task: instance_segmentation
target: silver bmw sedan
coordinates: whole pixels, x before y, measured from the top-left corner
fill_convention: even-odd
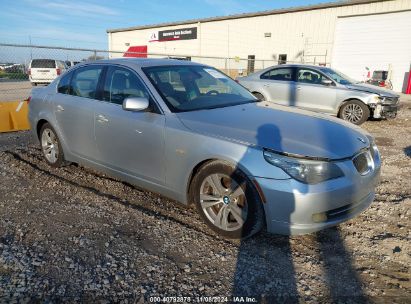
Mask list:
[[[101,171],[145,189],[155,192],[185,204],[194,204],[202,218],[213,230],[227,238],[243,238],[251,236],[265,227],[269,232],[289,235],[310,233],[335,225],[352,218],[367,208],[373,201],[381,164],[378,150],[371,136],[356,126],[331,117],[257,100],[251,93],[219,71],[209,66],[184,61],[156,59],[131,59],[127,58],[92,62],[77,65],[58,78],[46,87],[33,89],[29,105],[29,117],[33,134],[39,142],[46,161],[50,166],[57,167],[69,162],[78,163]]]

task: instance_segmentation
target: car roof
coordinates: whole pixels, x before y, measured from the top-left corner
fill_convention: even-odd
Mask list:
[[[204,65],[186,60],[171,59],[157,58],[116,58],[112,59],[109,59],[93,61],[84,62],[84,64],[119,64],[128,66],[133,67],[145,67],[158,66],[181,65],[204,66]]]
[[[307,68],[311,68],[318,69],[325,68],[327,67],[317,65],[307,64],[302,64],[295,63],[291,64],[284,64],[273,66],[270,68],[277,67],[294,67]]]
[[[290,64],[284,64],[274,65],[258,71],[254,73],[249,75],[249,76],[254,75],[260,75],[266,72],[276,68],[308,68],[320,70],[329,67],[323,66],[313,65],[307,64],[303,64],[294,63]]]

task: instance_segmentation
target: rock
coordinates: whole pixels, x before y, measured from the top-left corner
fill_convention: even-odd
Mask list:
[[[393,253],[397,253],[402,251],[400,247],[399,246],[395,246],[393,250]]]

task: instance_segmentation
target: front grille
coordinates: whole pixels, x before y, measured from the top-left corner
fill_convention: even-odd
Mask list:
[[[386,104],[393,105],[397,104],[399,99],[397,98],[399,97],[385,97],[383,100],[383,104]]]
[[[372,167],[372,160],[370,152],[368,150],[359,154],[353,158],[353,163],[358,172],[362,175],[365,175],[371,171]]]

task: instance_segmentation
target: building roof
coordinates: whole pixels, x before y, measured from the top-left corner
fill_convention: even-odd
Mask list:
[[[349,6],[361,4],[365,4],[377,2],[388,1],[394,1],[392,0],[344,0],[346,1],[329,2],[320,4],[285,8],[270,10],[263,11],[251,13],[246,13],[223,16],[187,20],[174,22],[170,22],[139,26],[123,28],[112,29],[108,29],[106,33],[111,33],[129,31],[155,28],[168,26],[187,25],[185,24],[201,23],[217,21],[255,17],[289,13],[305,11],[322,9],[339,7],[344,6]]]
[[[74,67],[79,67],[83,65],[104,64],[119,64],[131,67],[135,67],[139,68],[143,67],[162,66],[167,66],[174,65],[172,66],[182,65],[187,66],[185,65],[198,66],[205,66],[202,64],[195,62],[183,60],[164,58],[146,58],[124,57],[119,58],[107,59],[92,61],[82,62]]]

